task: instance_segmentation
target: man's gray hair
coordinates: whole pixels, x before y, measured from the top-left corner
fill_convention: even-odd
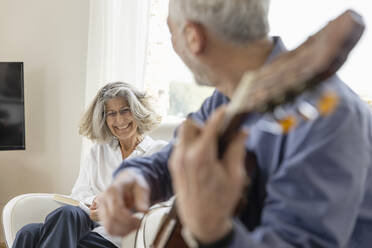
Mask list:
[[[202,24],[222,38],[228,41],[242,44],[258,40],[265,37],[269,33],[268,14],[269,4],[270,0],[170,0],[170,15],[173,19],[182,23],[188,20]]]
[[[161,117],[153,109],[150,105],[150,101],[151,97],[144,92],[140,91],[130,84],[122,82],[113,82],[115,83],[110,83],[100,89],[81,119],[79,133],[91,140],[101,143],[108,143],[112,145],[117,145],[118,143],[117,139],[111,132],[106,123],[105,104],[107,100],[122,96],[127,102],[131,112],[138,126],[138,133],[141,135],[152,130],[160,123]]]

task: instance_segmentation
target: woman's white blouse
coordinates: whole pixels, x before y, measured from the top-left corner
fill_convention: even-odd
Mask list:
[[[99,194],[105,191],[110,185],[113,179],[113,173],[119,166],[123,160],[120,148],[121,147],[113,148],[108,144],[94,144],[87,155],[84,164],[81,166],[79,175],[72,190],[71,198],[72,197],[79,200],[87,204],[92,204],[93,199]],[[150,136],[146,136],[143,140],[136,148],[126,159],[142,156],[148,156],[162,149],[168,143],[162,140],[153,140]],[[109,235],[103,226],[98,226],[93,231],[98,233],[105,238],[110,241],[118,247],[120,247],[122,238]]]
[[[108,144],[94,144],[87,155],[84,164],[81,166],[79,175],[72,190],[71,198],[72,197],[79,200],[87,204],[91,204],[95,196],[106,190],[112,182],[113,178],[113,173],[119,166],[123,160],[120,147],[113,148]],[[168,143],[162,140],[153,140],[150,136],[146,136],[143,140],[136,148],[126,159],[150,155],[158,151]]]

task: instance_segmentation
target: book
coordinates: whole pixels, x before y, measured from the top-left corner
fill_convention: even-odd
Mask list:
[[[54,194],[53,196],[53,200],[54,200],[61,203],[68,205],[76,206],[79,207],[89,215],[90,215],[90,210],[88,206],[84,203],[71,197],[66,195]]]

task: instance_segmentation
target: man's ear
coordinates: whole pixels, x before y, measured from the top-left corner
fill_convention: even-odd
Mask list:
[[[196,54],[200,54],[204,49],[206,45],[206,36],[204,27],[199,24],[191,22],[188,22],[185,27],[184,30],[184,37],[186,40],[187,46],[191,53]]]

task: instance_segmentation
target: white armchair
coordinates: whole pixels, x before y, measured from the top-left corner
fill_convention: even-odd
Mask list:
[[[3,226],[5,238],[8,247],[12,247],[13,242],[15,238],[17,231],[27,224],[32,223],[39,223],[43,222],[47,214],[57,208],[64,205],[53,200],[53,194],[33,193],[35,194],[26,194],[20,195],[10,200],[5,206],[3,210],[2,217]]]
[[[5,240],[8,246],[11,247],[15,238],[17,231],[27,224],[32,223],[42,223],[49,212],[64,205],[53,200],[53,194],[34,193],[32,194],[25,194],[17,196],[9,201],[4,207],[2,215],[2,222],[5,236]],[[175,123],[167,123],[162,125],[150,134],[154,139],[162,139],[168,141],[172,138],[173,132],[179,123],[173,122]]]

